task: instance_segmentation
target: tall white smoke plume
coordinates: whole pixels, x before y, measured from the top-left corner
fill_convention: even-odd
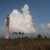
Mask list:
[[[13,10],[12,13],[10,13],[9,17],[10,15],[10,31],[12,32],[16,31],[14,32],[18,32],[31,33],[37,33],[37,32],[33,26],[32,17],[30,14],[29,9],[29,7],[26,3],[22,9],[21,8],[22,12],[23,13],[20,12],[16,9]]]

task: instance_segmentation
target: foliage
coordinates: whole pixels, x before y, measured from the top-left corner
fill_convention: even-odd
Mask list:
[[[47,39],[46,35],[44,38]]]
[[[19,36],[21,33],[22,32],[19,32]]]
[[[0,39],[0,50],[50,50],[50,39],[40,39],[42,40],[31,38],[18,38],[14,39]]]
[[[22,35],[24,35],[24,32],[22,32]]]
[[[41,38],[43,37],[39,34],[38,33],[37,38]]]

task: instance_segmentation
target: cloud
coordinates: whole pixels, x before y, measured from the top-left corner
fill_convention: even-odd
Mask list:
[[[33,27],[33,23],[32,20],[33,22],[32,17],[30,14],[29,7],[26,3],[23,8],[22,6],[22,10],[21,8],[22,12],[23,13],[20,12],[16,9],[13,10],[11,14],[10,12],[9,18],[10,16],[10,31],[13,32],[14,31],[18,32],[21,31],[19,32],[30,33],[37,33],[36,29]]]
[[[46,26],[44,23],[41,25],[41,27],[46,33],[50,33],[50,24],[49,22]]]
[[[44,29],[44,25],[46,24],[43,23],[43,24],[39,26],[43,29]]]

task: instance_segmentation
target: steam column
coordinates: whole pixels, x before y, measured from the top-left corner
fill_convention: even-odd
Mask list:
[[[5,35],[5,39],[8,39],[9,37],[9,21],[10,19],[8,14],[6,20],[6,24]]]

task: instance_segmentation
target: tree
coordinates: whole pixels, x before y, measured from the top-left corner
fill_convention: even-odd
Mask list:
[[[17,34],[17,32],[13,32],[13,34]]]
[[[22,32],[19,32],[19,36],[21,33]]]
[[[25,32],[20,33],[22,34],[22,38],[23,37],[24,33]]]
[[[24,35],[23,31],[22,34],[23,35]]]
[[[44,38],[47,39],[46,35]]]
[[[20,38],[21,32],[19,32],[19,37],[17,38]]]
[[[39,34],[38,36],[37,34],[37,38],[41,38],[43,37]]]
[[[17,32],[13,32],[13,38],[15,33],[17,36]]]
[[[14,33],[17,34],[17,32]]]

